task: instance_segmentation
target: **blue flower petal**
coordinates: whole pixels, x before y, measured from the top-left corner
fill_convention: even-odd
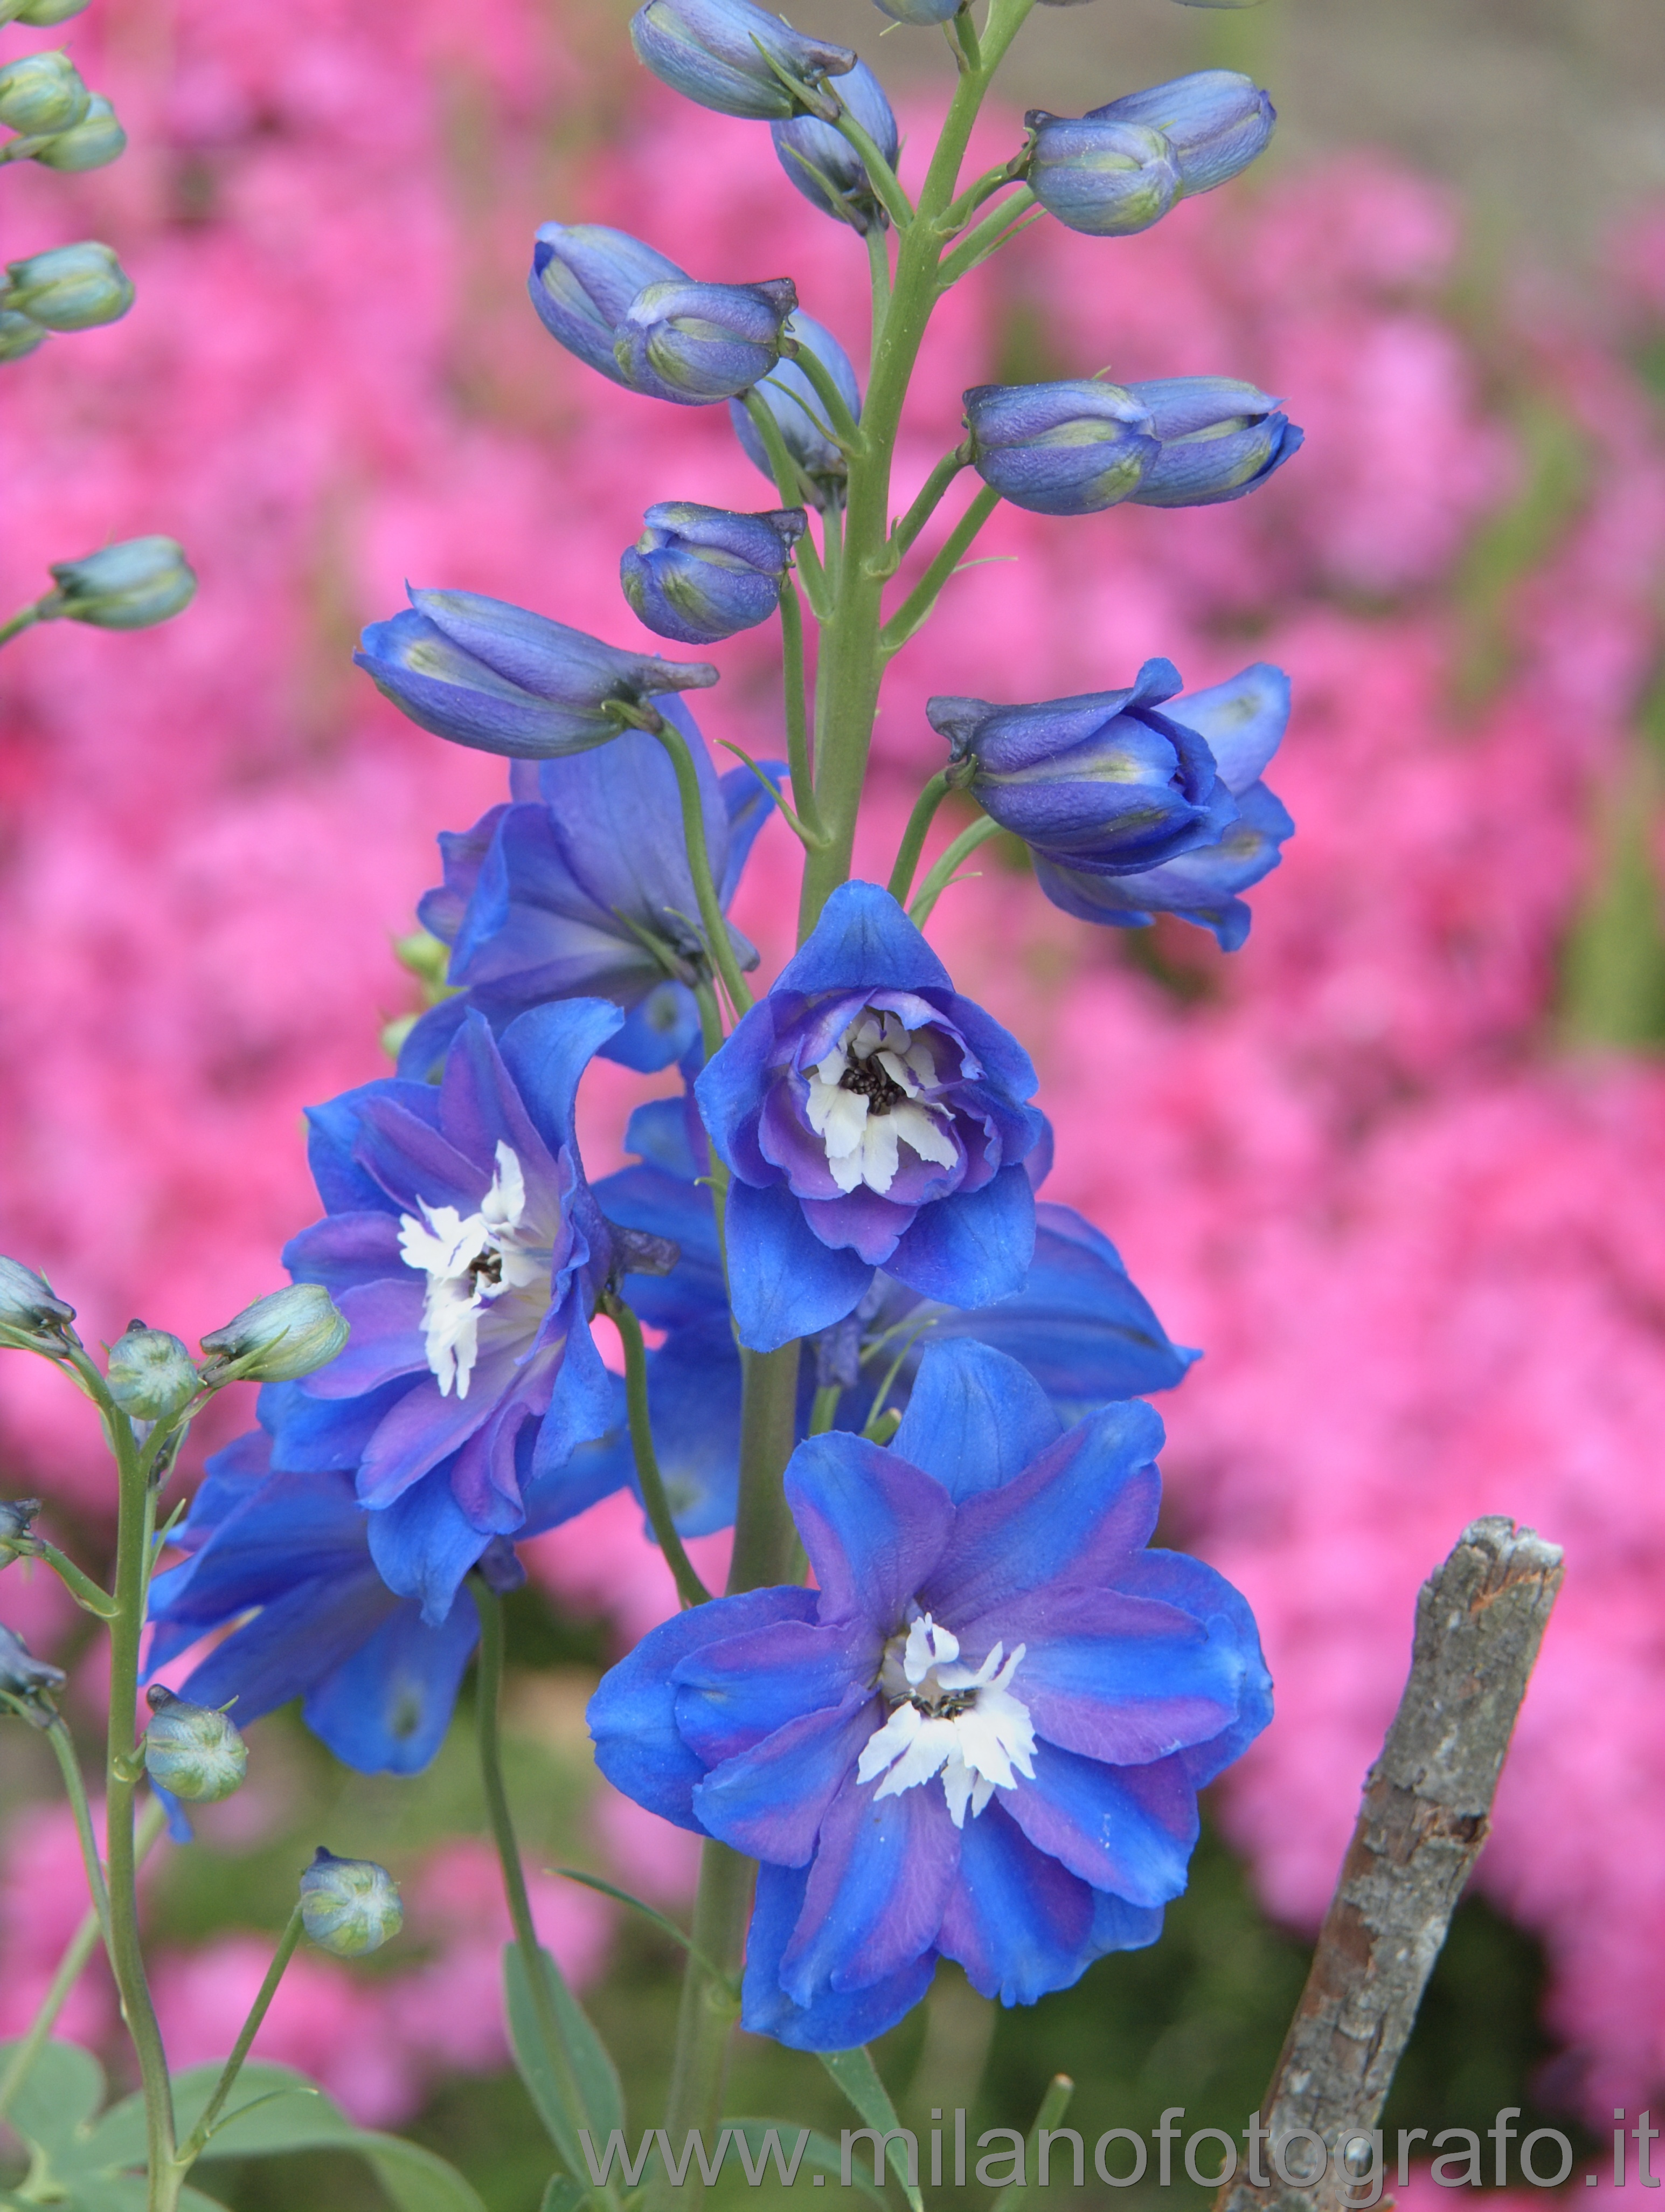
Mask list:
[[[905,1608],[941,1561],[955,1513],[944,1486],[893,1454],[850,1433],[835,1431],[807,1439],[793,1454],[784,1477],[786,1497],[820,1592],[820,1617],[824,1620],[864,1620],[887,1638],[904,1619]]]
[[[624,1018],[617,1006],[600,999],[579,999],[547,1005],[521,1016],[503,1033],[501,1058],[530,1119],[552,1153],[576,1145],[572,1117],[578,1081],[600,1044],[618,1031]]]
[[[1064,1751],[1041,1741],[1033,1750],[1034,1778],[1001,1794],[1004,1808],[1033,1844],[1093,1886],[1147,1909],[1163,1905],[1183,1892],[1199,1827],[1195,1792],[1177,1758],[1137,1766],[1115,1767]]]
[[[909,1405],[891,1445],[895,1454],[935,1478],[956,1503],[975,1492],[1008,1482],[1060,1437],[1063,1425],[1041,1386],[1015,1360],[981,1342],[960,1341],[929,1346],[921,1360]]]
[[[391,1504],[367,1516],[370,1554],[387,1586],[401,1596],[418,1600],[424,1621],[436,1629],[451,1616],[463,1580],[491,1540],[491,1532],[475,1527],[459,1508],[444,1471],[437,1471],[415,1483]]]
[[[986,1186],[922,1206],[887,1262],[887,1273],[928,1297],[960,1308],[981,1308],[1023,1289],[1034,1249],[1035,1200],[1021,1164],[1002,1168]]]
[[[979,1994],[1009,2005],[1032,2003],[1050,1990],[1071,1986],[1095,1956],[1095,1908],[1099,1893],[1031,1844],[1003,1808],[1002,1792],[980,1814],[966,1820],[962,1834],[958,1878],[944,1908],[938,1942],[941,1954],[960,1962]]]
[[[743,1345],[765,1352],[834,1324],[854,1309],[870,1284],[874,1270],[851,1249],[826,1247],[808,1225],[800,1203],[783,1183],[763,1188],[738,1180],[730,1184],[727,1212],[730,1268],[730,1285],[736,1328]]]
[[[472,1599],[463,1594],[439,1626],[428,1625],[414,1601],[401,1606],[348,1659],[307,1693],[302,1711],[306,1723],[336,1756],[360,1771],[414,1775],[431,1763],[447,1730],[465,1670],[479,1638],[478,1618]]]
[[[1241,1657],[1236,1719],[1210,1741],[1188,1747],[1180,1754],[1194,1788],[1202,1789],[1242,1753],[1273,1717],[1272,1682],[1262,1654],[1257,1626],[1247,1600],[1216,1570],[1191,1556],[1155,1549],[1140,1554],[1117,1574],[1117,1588],[1178,1606],[1207,1626],[1214,1639],[1231,1644]]]
[[[865,990],[953,991],[949,975],[899,902],[884,888],[862,882],[848,882],[831,895],[812,933],[778,978],[775,991],[809,994],[857,986]]]
[[[882,1708],[868,1680],[849,1686],[838,1705],[784,1723],[748,1749],[717,1766],[693,1790],[692,1807],[707,1832],[748,1855],[777,1864],[803,1864],[815,1853],[824,1816],[852,1772],[864,1745],[882,1721]]]
[[[822,1990],[847,1993],[885,1984],[920,1957],[930,1954],[960,1868],[960,1840],[940,1789],[919,1787],[881,1798],[878,1783],[857,1784],[852,1772],[830,1807],[822,1825],[797,1928],[782,1956],[778,1977],[786,1993],[800,2006],[810,2005]]]
[[[801,1916],[808,1878],[806,1871],[765,1865],[760,1868],[742,1985],[742,2026],[750,2032],[771,2036],[788,2047],[818,2051],[846,2051],[876,2039],[903,2019],[928,1992],[935,1968],[935,1952],[926,1952],[885,1981],[855,1992],[823,1991],[808,2008],[796,2005],[780,1985],[780,1960]]]

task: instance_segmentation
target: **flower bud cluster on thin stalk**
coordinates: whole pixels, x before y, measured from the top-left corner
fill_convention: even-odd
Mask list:
[[[515,1547],[631,1488],[685,1605],[606,1676],[590,1710],[601,1766],[627,1795],[707,1840],[667,2126],[672,2138],[717,2119],[731,2020],[807,2051],[845,2051],[899,2022],[946,1958],[1008,2005],[1067,1986],[1105,1953],[1155,1942],[1198,1834],[1197,1792],[1266,1726],[1270,1688],[1246,1601],[1205,1564],[1155,1546],[1162,1425],[1145,1398],[1180,1384],[1190,1365],[1099,1229],[1044,1194],[1054,1142],[1024,1044],[960,991],[924,931],[965,859],[997,832],[1021,843],[1044,896],[1086,923],[1132,928],[1176,915],[1235,949],[1293,824],[1263,780],[1289,717],[1288,680],[1265,662],[1191,690],[1159,653],[1071,697],[929,700],[944,763],[919,794],[886,884],[851,879],[851,855],[883,670],[933,611],[999,502],[1055,518],[1234,501],[1262,487],[1300,445],[1279,398],[1227,373],[1117,384],[1098,375],[966,391],[963,438],[905,504],[890,475],[903,400],[934,307],[958,279],[1045,217],[1101,239],[1136,233],[1254,161],[1275,120],[1263,90],[1218,70],[1117,97],[1074,119],[1037,109],[1006,161],[970,181],[960,173],[979,108],[1032,1],[883,1],[898,23],[944,25],[957,78],[939,143],[910,187],[888,100],[865,64],[743,0],[647,0],[631,24],[638,57],[675,91],[717,112],[767,124],[787,183],[862,240],[872,283],[868,380],[784,276],[716,283],[606,225],[548,222],[531,241],[530,303],[558,345],[644,403],[721,407],[778,504],[742,512],[667,495],[621,555],[621,619],[698,649],[779,621],[781,757],[717,768],[685,696],[718,683],[717,665],[592,636],[536,608],[429,583],[363,633],[357,663],[421,730],[508,761],[506,795],[469,830],[448,833],[409,959],[430,988],[388,1074],[308,1111],[320,1215],[283,1252],[292,1280],[201,1341],[134,1322],[98,1367],[42,1277],[0,1262],[0,1338],[60,1364],[97,1405],[118,1463],[123,1516],[112,1609],[111,1945],[145,2081],[154,2206],[172,2207],[208,2123],[179,2143],[131,1924],[132,1790],[142,1772],[177,1816],[238,1786],[249,1727],[285,1703],[349,1766],[411,1774],[434,1757],[476,1653],[481,1778],[517,1940],[507,1978],[516,2040],[572,2181],[578,2127],[601,2142],[596,2056],[534,1929],[497,1745],[505,1595],[523,1579]],[[220,2090],[221,2104],[301,1935],[347,1958],[397,1933],[402,1908],[385,1869],[320,1849]],[[152,538],[67,565],[29,619],[159,620],[189,584],[177,547]],[[774,810],[803,848],[797,949],[772,981],[729,915],[754,836]],[[257,1382],[257,1425],[217,1453],[158,1574],[157,1500],[192,1414],[215,1390]],[[678,1083],[631,1116],[625,1169],[592,1183],[577,1139],[578,1087],[596,1057]],[[50,1715],[53,1674],[10,1639],[1,1653],[26,1718]],[[16,264],[9,298],[45,304],[99,270]],[[733,1526],[728,1589],[706,1591],[684,1540]],[[192,1663],[132,1735],[142,1621],[148,1675]],[[0,1525],[0,1549],[52,1560],[21,1503]],[[15,94],[70,112],[64,70],[43,65]],[[978,818],[945,842],[934,817],[951,793]],[[603,1363],[596,1320],[616,1329],[625,1373]]]

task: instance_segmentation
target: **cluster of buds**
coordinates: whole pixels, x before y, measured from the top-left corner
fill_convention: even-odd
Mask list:
[[[1091,236],[1129,235],[1148,228],[1181,198],[1212,190],[1235,177],[1260,155],[1270,139],[1276,116],[1268,94],[1244,75],[1218,69],[1199,72],[1112,100],[1075,119],[1033,110],[1025,118],[1031,137],[1022,173],[1038,203],[1068,228]]]
[[[108,100],[90,92],[67,57],[59,51],[25,55],[0,68],[0,123],[18,135],[0,145],[0,162],[27,158],[58,171],[78,172],[100,167],[117,158],[124,149],[126,137]]]

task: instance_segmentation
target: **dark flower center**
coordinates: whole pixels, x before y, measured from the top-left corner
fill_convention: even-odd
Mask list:
[[[974,1709],[977,1703],[977,1689],[939,1691],[934,1695],[927,1693],[923,1686],[906,1700],[923,1716],[936,1718],[954,1718]]]
[[[906,1098],[907,1093],[880,1064],[877,1054],[861,1059],[851,1054],[839,1083],[840,1088],[866,1097],[870,1115],[887,1115]]]
[[[502,1257],[499,1251],[489,1248],[481,1250],[469,1264],[466,1272],[469,1279],[477,1285],[481,1280],[500,1285],[502,1279]]]

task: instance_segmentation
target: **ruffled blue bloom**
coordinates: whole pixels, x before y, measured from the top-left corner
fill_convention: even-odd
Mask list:
[[[615,1418],[614,1386],[590,1335],[590,1312],[613,1258],[607,1228],[582,1176],[571,1120],[578,1079],[596,1048],[623,1021],[616,1006],[588,998],[542,1006],[508,1025],[499,1045],[484,1018],[470,1013],[451,1042],[438,1086],[395,1077],[372,1083],[311,1111],[310,1159],[327,1215],[290,1243],[283,1256],[294,1279],[325,1286],[352,1330],[343,1352],[302,1381],[267,1385],[258,1401],[275,1468],[286,1474],[349,1474],[368,1519],[369,1555],[393,1592],[418,1600],[431,1626],[448,1620],[461,1579],[495,1538],[525,1528],[530,1493],[539,1487],[552,1522],[562,1474],[576,1445],[604,1434]]]
[[[1213,190],[1238,175],[1263,151],[1273,133],[1277,116],[1268,94],[1246,75],[1225,69],[1196,72],[1118,98],[1090,111],[1086,120],[1138,125],[1159,131],[1173,151],[1184,197]]]
[[[154,1673],[207,1635],[230,1630],[187,1678],[185,1696],[216,1708],[233,1699],[239,1728],[300,1697],[306,1723],[344,1763],[361,1771],[414,1774],[429,1763],[443,1739],[479,1629],[474,1601],[461,1590],[435,1620],[425,1617],[421,1600],[390,1589],[371,1553],[372,1520],[357,1500],[350,1472],[275,1473],[271,1467],[272,1437],[257,1429],[211,1457],[188,1517],[172,1541],[189,1556],[152,1585],[149,1670]],[[577,1510],[560,1477],[527,1490],[526,1536]],[[476,1565],[495,1589],[512,1588],[523,1576],[506,1537],[485,1537]]]
[[[839,1390],[830,1426],[859,1431],[881,1406],[904,1410],[925,1349],[944,1340],[971,1336],[1016,1358],[1041,1385],[1061,1419],[1069,1422],[1109,1401],[1176,1387],[1198,1354],[1172,1344],[1108,1240],[1070,1207],[1038,1203],[1033,1259],[1023,1289],[973,1314],[927,1298],[881,1270],[853,1315],[812,1340],[800,1370],[797,1437],[806,1437],[818,1389]],[[596,1183],[594,1195],[610,1223],[675,1243],[681,1257],[666,1275],[634,1280],[628,1295],[639,1316],[664,1337],[648,1359],[649,1400],[662,1474],[681,1533],[699,1535],[733,1522],[737,1480],[742,1382],[715,1231],[703,1131],[682,1099],[654,1101],[633,1115],[625,1141],[640,1161]],[[578,1455],[608,1490],[635,1480],[628,1440],[622,1432]],[[1025,1162],[1036,1182],[1047,1163],[1043,1142]]]
[[[645,512],[645,532],[621,559],[621,585],[632,608],[647,628],[687,645],[721,641],[769,619],[776,611],[794,546],[807,525],[802,507],[747,514],[676,501],[657,503]]]
[[[1131,236],[1153,226],[1178,201],[1181,189],[1180,168],[1174,150],[1162,132],[1141,123],[1061,117],[1036,109],[1024,118],[1032,138],[1024,176],[1038,203],[1069,229],[1091,236]]]
[[[580,631],[508,603],[469,592],[412,588],[410,610],[366,629],[354,659],[393,704],[425,730],[472,749],[524,758],[556,758],[611,743],[625,726],[617,709],[640,710],[652,696],[715,684],[718,672],[709,664],[673,663],[636,651],[611,647]]]
[[[825,406],[802,368],[785,357],[753,389],[776,421],[787,450],[808,481],[806,495],[821,510],[841,502],[848,471],[845,456],[825,430]],[[852,417],[860,420],[861,396],[852,364],[837,338],[800,309],[789,317],[785,333],[813,355],[832,377]],[[730,418],[746,455],[772,483],[775,475],[764,443],[745,406],[738,400],[730,402]]]
[[[624,382],[633,390],[679,404],[703,405],[733,398],[765,377],[781,357],[781,342],[788,319],[796,306],[796,289],[788,278],[742,285],[713,284],[679,277],[645,287],[627,307],[615,335],[615,353]]]
[[[426,1079],[469,1013],[482,1015],[496,1033],[528,1009],[560,998],[606,997],[627,1012],[624,1025],[596,1047],[601,1055],[646,1073],[681,1059],[699,1033],[693,984],[706,975],[675,772],[659,742],[645,732],[627,731],[608,747],[566,760],[514,763],[510,773],[512,803],[492,809],[470,831],[440,835],[445,882],[426,894],[418,908],[422,925],[451,948],[449,980],[461,989],[419,1019],[400,1050],[400,1074]],[[697,727],[679,701],[661,708],[687,737],[702,791],[705,838],[721,902],[727,907],[772,801],[749,766],[717,777]],[[730,942],[742,969],[757,965],[757,950],[732,927]]]
[[[1289,709],[1289,683],[1282,671],[1258,663],[1224,684],[1176,701],[1174,713],[1206,739],[1219,767],[1219,788],[1231,798],[1235,812],[1213,836],[1141,872],[1123,875],[1065,863],[1038,851],[1035,855],[1037,881],[1052,902],[1081,920],[1123,927],[1143,926],[1164,910],[1212,931],[1224,951],[1238,950],[1250,933],[1251,910],[1239,895],[1279,866],[1281,842],[1293,833],[1294,824],[1286,808],[1259,777],[1283,736]]]
[[[679,265],[630,234],[606,226],[549,223],[536,232],[528,291],[539,317],[553,337],[587,365],[621,386],[626,381],[615,354],[615,333],[633,301],[650,284],[687,279]]]
[[[830,1326],[856,1310],[880,1265],[911,1289],[957,1307],[983,1307],[1022,1287],[1034,1247],[1034,1200],[1024,1163],[1045,1127],[1027,1100],[1038,1079],[1021,1046],[975,1004],[956,994],[947,971],[887,890],[850,882],[832,893],[815,928],[765,999],[748,1013],[698,1078],[694,1094],[714,1146],[731,1171],[726,1218],[732,1309],[741,1342],[762,1352]]]
[[[778,68],[812,89],[855,67],[857,57],[850,49],[800,34],[778,15],[741,0],[650,0],[632,19],[629,31],[638,58],[663,82],[695,103],[723,113],[751,119],[785,118],[803,109],[777,73]]]
[[[804,116],[771,124],[772,140],[788,179],[812,204],[865,234],[875,226],[887,227],[889,218],[871,183],[861,157],[836,127],[814,117]],[[880,82],[865,64],[858,61],[834,88],[834,95],[893,170],[899,149],[899,132],[893,112]]]
[[[885,2032],[923,1996],[940,1955],[959,1960],[978,1990],[1012,2005],[1072,1984],[1097,1956],[1155,1941],[1166,1904],[1182,1892],[1198,1828],[1196,1796],[1267,1723],[1271,1694],[1252,1616],[1242,1596],[1202,1561],[1146,1547],[1157,1520],[1161,1423],[1140,1402],[1108,1407],[1066,1431],[1033,1378],[990,1347],[962,1342],[929,1352],[891,1450],[839,1433],[800,1444],[786,1472],[786,1492],[817,1586],[766,1589],[696,1607],[655,1630],[603,1680],[589,1711],[602,1771],[641,1805],[762,1861],[744,1973],[742,2024],[798,2048],[844,2048]]]

